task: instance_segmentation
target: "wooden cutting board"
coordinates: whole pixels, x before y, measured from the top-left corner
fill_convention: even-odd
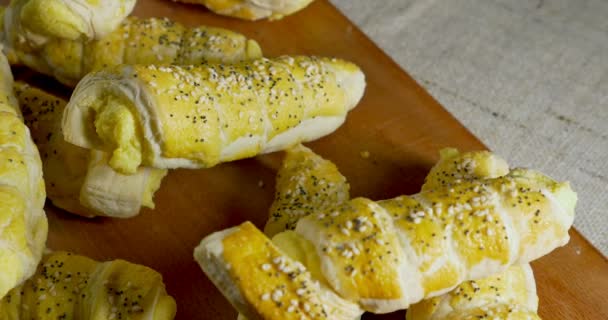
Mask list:
[[[142,17],[165,16],[191,26],[205,24],[237,30],[258,41],[268,57],[286,54],[309,54],[340,57],[358,63],[366,73],[368,85],[364,99],[349,116],[345,125],[333,134],[308,145],[317,152],[336,163],[352,185],[352,195],[381,199],[418,192],[428,170],[438,158],[438,150],[449,145],[466,151],[486,148],[403,71],[327,1],[318,0],[304,11],[278,22],[247,22],[216,16],[199,6],[178,4],[161,0],[140,0],[135,14]],[[193,260],[192,251],[202,238],[210,233],[250,220],[263,227],[273,195],[275,172],[280,164],[281,153],[226,164],[207,170],[174,170],[164,181],[156,197],[157,209],[143,211],[140,216],[127,220],[98,219],[88,220],[69,215],[49,205],[47,211],[50,221],[49,247],[81,253],[97,259],[121,258],[152,267],[163,274],[169,293],[176,298],[178,305],[178,319],[235,319],[236,312],[215,288]],[[533,264],[538,284],[541,316],[545,319],[608,319],[608,261],[573,229],[570,243]],[[364,319],[404,319],[404,312],[397,312],[389,315],[377,316],[366,315]],[[361,151],[369,151],[369,158],[360,157]]]

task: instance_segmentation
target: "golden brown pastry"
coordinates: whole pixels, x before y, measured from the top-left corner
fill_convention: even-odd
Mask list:
[[[32,140],[28,129],[23,122],[13,91],[13,78],[7,61],[4,55],[0,54],[0,233],[0,297],[32,275],[35,271],[44,249],[47,236],[47,220],[43,209],[45,198],[45,193],[40,156]]]
[[[425,300],[411,306],[408,310],[407,319],[412,320],[466,319],[493,318],[519,320],[539,319],[537,313],[538,301],[532,270],[528,264],[510,266],[505,272],[475,281],[468,281],[446,294]],[[299,146],[287,150],[285,159],[277,175],[275,200],[271,207],[269,220],[265,229],[269,236],[287,230],[292,230],[299,219],[308,215],[329,210],[348,199],[348,184],[333,163],[320,157],[306,147]],[[440,160],[431,170],[422,187],[423,190],[430,190],[466,180],[495,178],[505,175],[509,172],[508,166],[504,160],[487,151],[460,153],[454,148],[440,150]],[[305,260],[315,254],[302,254],[306,249],[313,250],[312,246],[304,247],[297,243],[297,238],[287,231],[272,239],[273,244],[296,260],[303,261],[306,266],[318,265],[318,262]],[[313,270],[312,274],[320,275],[320,270]],[[246,319],[241,314],[238,319]],[[272,233],[267,232],[270,225]]]
[[[407,310],[406,320],[466,320],[489,319],[520,320],[541,320],[537,314],[538,300],[533,273],[529,264],[513,265],[505,271],[501,273],[475,281],[467,281],[448,293],[444,295],[428,299],[413,305]]]
[[[140,167],[134,175],[123,175],[108,167],[108,156],[104,152],[87,150],[68,143],[63,138],[61,127],[62,114],[67,101],[61,98],[18,81],[15,85],[15,93],[23,112],[25,123],[31,130],[33,139],[41,152],[47,195],[54,205],[69,212],[85,216],[106,216],[120,218],[127,218],[138,214],[142,206],[154,208],[153,195],[160,186],[161,181],[168,170]]]
[[[7,294],[0,302],[0,319],[9,320],[48,320],[52,319],[107,320],[129,319],[134,320],[170,320],[175,317],[176,305],[172,297],[167,294],[160,274],[149,268],[120,260],[105,262],[98,262],[86,257],[64,252],[56,252],[45,256],[38,267],[37,272],[24,283]]]
[[[261,269],[275,270],[272,260],[275,255],[290,253],[290,264],[300,260],[306,267],[306,272],[335,291],[341,299],[356,303],[364,310],[380,313],[402,309],[421,300],[448,292],[466,280],[481,279],[506,270],[511,265],[528,262],[545,254],[568,241],[567,231],[572,222],[576,197],[567,183],[558,183],[537,172],[517,168],[506,175],[486,180],[464,179],[446,185],[411,196],[376,202],[361,198],[352,200],[330,211],[304,217],[298,222],[295,231],[276,234],[274,244],[288,248],[271,253],[268,244],[257,246],[237,255],[232,250],[232,239],[237,238],[247,241],[262,241],[262,237],[249,226],[243,225],[206,237],[195,252],[195,257],[203,269],[241,313],[251,319],[295,318],[281,297],[276,299],[283,304],[264,304],[262,294],[276,289],[282,284],[273,278],[274,271],[255,275],[256,283],[254,287],[241,280],[246,275],[236,266],[244,261],[258,261]],[[346,305],[340,310],[349,317],[331,319],[352,319],[353,305]]]
[[[272,238],[273,245],[284,254],[285,259],[292,259],[300,262],[309,267],[310,274],[313,279],[322,279],[322,274],[319,268],[311,269],[310,268],[319,265],[318,261],[314,261],[315,255],[306,254],[305,251],[314,251],[313,246],[302,246],[299,242],[299,237],[291,232],[284,232],[294,229],[298,220],[308,215],[329,210],[349,200],[349,185],[336,166],[330,161],[324,159],[302,144],[286,150],[286,155],[277,174],[275,189],[275,197],[270,209],[270,213],[264,231],[267,236]],[[360,307],[355,304],[349,304],[328,293],[327,282],[320,283],[321,293],[328,297],[322,297],[321,301],[328,301],[323,308],[329,309],[327,318],[357,318],[363,312]],[[239,314],[238,320],[246,320],[245,316]]]
[[[511,266],[505,272],[475,281],[466,282],[446,294],[425,300],[413,305],[408,309],[407,318],[412,320],[447,319],[476,319],[480,316],[491,319],[495,318],[516,320],[539,319],[536,313],[538,302],[532,270],[528,264]],[[283,231],[293,229],[300,218],[318,212],[326,211],[348,199],[348,184],[333,163],[320,157],[306,147],[299,146],[287,150],[285,159],[277,175],[275,199],[271,207],[269,219],[264,232],[270,236]],[[509,171],[508,166],[504,160],[487,151],[460,153],[454,148],[440,150],[440,160],[431,170],[422,187],[423,190],[429,190],[465,180],[494,178],[506,175]],[[313,255],[299,254],[300,246],[294,243],[295,239],[288,232],[272,239],[275,245],[294,259],[303,261]],[[307,266],[316,265],[316,262],[305,262]]]
[[[189,3],[202,4],[212,11],[218,14],[248,20],[257,20],[267,18],[271,20],[277,20],[301,10],[310,4],[314,0],[172,0]]]
[[[465,180],[487,179],[500,177],[509,173],[509,167],[505,160],[494,154],[488,151],[476,151],[460,153],[456,148],[445,148],[440,151],[440,159],[431,169],[424,182],[421,189],[425,191],[443,187],[452,184],[457,184]]]
[[[270,237],[285,230],[293,230],[300,218],[316,213],[326,211],[350,199],[348,182],[345,177],[341,175],[336,166],[330,161],[324,159],[302,145],[298,145],[287,150],[282,165],[277,174],[274,200],[271,206],[268,220],[263,232]]]
[[[198,66],[156,66],[126,65],[91,73],[79,83],[65,111],[62,128],[66,141],[84,148],[102,150],[111,154],[109,165],[119,172],[131,175],[141,165],[159,168],[208,168],[220,163],[284,149],[301,142],[313,140],[333,132],[344,122],[347,114],[361,99],[365,86],[364,75],[356,65],[342,60],[312,57],[285,57],[261,59],[229,65],[219,64],[205,64]]]
[[[207,275],[238,311],[250,320],[265,319],[275,319],[294,320],[307,319],[324,320],[356,319],[364,312],[357,304],[344,299],[335,293],[322,278],[319,278],[299,261],[286,254],[251,223],[246,222],[238,226],[207,236],[195,251],[195,257]]]
[[[531,267],[527,264],[513,265],[501,273],[474,281],[465,282],[446,294],[425,300],[411,306],[408,310],[406,320],[433,320],[498,319],[525,320],[540,319],[536,313],[538,306],[538,298],[536,294],[536,286]],[[431,170],[421,190],[430,190],[453,184],[459,183],[463,180],[495,178],[506,175],[509,171],[507,163],[502,159],[487,151],[460,153],[455,149],[449,148],[440,151],[440,160]]]
[[[63,38],[50,37],[40,44],[21,41],[25,31],[19,26],[28,18],[17,19],[7,14],[4,17],[4,35],[5,51],[8,55],[12,64],[23,64],[36,71],[56,78],[65,85],[74,86],[89,72],[102,68],[125,64],[163,64],[196,65],[209,62],[219,62],[230,63],[243,60],[249,60],[262,57],[262,53],[258,43],[242,35],[225,29],[203,26],[188,28],[178,23],[165,18],[150,18],[144,19],[133,17],[127,18],[108,34],[97,40],[89,40],[83,39],[71,40]]]
[[[20,40],[38,44],[46,42],[50,38],[59,38],[72,40],[83,39],[98,39],[113,31],[131,12],[137,0],[16,0],[11,1],[5,13],[11,21],[20,21],[20,27],[23,31],[20,36]]]

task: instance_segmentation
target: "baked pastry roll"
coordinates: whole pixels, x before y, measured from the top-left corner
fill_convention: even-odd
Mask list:
[[[410,307],[406,315],[406,320],[464,320],[487,319],[522,320],[541,320],[537,313],[538,301],[533,273],[529,264],[513,265],[505,271],[501,273],[475,281],[468,281],[458,286],[447,294],[425,300]]]
[[[9,290],[18,285],[33,274],[44,250],[48,228],[46,216],[43,210],[45,199],[45,193],[40,156],[30,136],[30,132],[23,122],[13,91],[13,78],[7,61],[4,55],[0,54],[0,233],[0,297],[4,296]]]
[[[407,319],[417,320],[434,319],[480,319],[477,317],[508,319],[539,319],[536,313],[538,306],[534,277],[529,264],[511,266],[505,272],[475,281],[466,282],[444,295],[428,299],[413,305],[408,309]],[[271,236],[281,231],[293,229],[300,218],[312,214],[325,211],[348,199],[348,184],[333,163],[320,157],[306,147],[300,146],[288,150],[277,175],[275,199],[271,207],[269,219],[266,228],[273,226]],[[431,170],[421,189],[426,190],[461,182],[463,180],[495,178],[505,175],[509,172],[507,163],[499,157],[488,151],[479,151],[460,153],[455,149],[449,148],[440,151],[440,160]],[[293,246],[288,237],[276,237],[276,244],[286,253],[298,252],[292,248],[307,248],[302,246]]]
[[[453,290],[443,295],[424,300],[411,306],[407,312],[406,319],[413,320],[449,319],[454,320],[476,319],[480,318],[521,320],[540,319],[536,313],[538,306],[538,298],[536,294],[536,285],[530,264],[521,264],[510,267],[504,272],[474,281],[468,281],[461,284]],[[421,190],[430,190],[444,186],[459,183],[463,180],[495,178],[506,175],[509,171],[507,163],[502,159],[487,151],[480,151],[461,153],[452,148],[447,148],[440,151],[440,161],[432,168],[423,185]]]
[[[283,244],[296,260],[302,262],[316,279],[327,284],[343,299],[356,303],[364,310],[381,313],[407,308],[410,304],[449,292],[464,281],[482,279],[504,271],[510,266],[531,261],[566,243],[568,239],[568,230],[572,223],[576,196],[567,183],[559,183],[537,172],[523,169],[515,169],[505,175],[490,179],[464,179],[413,195],[377,202],[362,198],[353,199],[329,211],[303,217],[297,224],[294,232],[289,231],[275,235],[276,245]],[[208,273],[209,261],[215,259],[215,269],[229,268],[217,261],[224,255],[231,254],[222,243],[224,235],[216,234],[205,239],[195,252],[195,258],[211,278],[238,292],[250,291],[249,286],[233,282],[235,274],[218,276],[219,272]],[[246,317],[256,319],[261,315],[236,307]],[[278,305],[275,311],[285,317],[287,310]],[[262,254],[266,249],[262,246],[255,253]],[[487,161],[500,167],[501,161]],[[231,261],[229,269],[234,270],[235,261]],[[255,305],[256,301],[250,300],[248,305]]]
[[[189,28],[165,18],[143,18],[130,17],[121,22],[117,27],[100,39],[90,40],[80,38],[75,40],[51,37],[41,44],[22,41],[24,31],[21,27],[21,23],[29,18],[23,17],[19,18],[5,13],[3,22],[5,51],[8,55],[12,64],[22,64],[38,72],[54,77],[65,85],[74,86],[89,72],[102,68],[125,64],[165,64],[196,65],[209,62],[221,62],[228,63],[259,58],[263,55],[257,42],[235,32],[220,28],[203,26]]]
[[[82,320],[105,319],[109,320],[128,319],[137,319],[170,320],[175,317],[176,307],[174,299],[167,294],[160,274],[149,268],[120,260],[105,262],[98,262],[86,257],[64,252],[55,252],[45,256],[38,267],[36,273],[24,283],[7,294],[0,302],[0,319],[77,319]]]
[[[105,0],[101,1],[79,0],[12,0],[6,10],[6,14],[10,21],[19,21],[22,32],[19,40],[39,44],[44,43],[50,38],[59,38],[71,40],[84,39],[98,39],[115,30],[125,17],[129,16],[134,7],[137,0]]]
[[[159,187],[162,179],[168,170],[140,167],[135,174],[129,175],[120,174],[108,166],[108,155],[101,151],[89,150],[73,145],[65,141],[61,129],[62,113],[68,101],[22,82],[15,82],[15,92],[24,116],[25,123],[31,130],[33,139],[41,152],[47,195],[54,205],[69,212],[89,217],[96,216],[105,216],[119,218],[127,218],[138,214],[142,206],[154,208],[153,196]]]
[[[314,140],[334,131],[344,122],[347,114],[361,99],[365,86],[364,75],[356,65],[342,60],[301,56],[253,60],[230,65],[218,64],[205,64],[197,66],[158,66],[126,65],[91,73],[84,78],[76,88],[64,113],[62,129],[66,141],[84,148],[102,150],[111,154],[109,165],[120,173],[131,174],[141,165],[159,168],[208,168],[220,163],[284,149],[301,142]]]
[[[315,275],[313,270],[308,269],[299,261],[286,254],[275,245],[282,241],[271,241],[249,221],[238,226],[215,233],[205,238],[194,252],[195,257],[207,275],[238,311],[248,319],[319,319],[357,319],[363,312],[357,304],[342,298],[329,288],[327,283]]]
[[[534,276],[529,264],[511,266],[505,272],[475,281],[465,282],[447,294],[424,300],[408,308],[407,319],[417,320],[434,319],[480,319],[478,317],[508,319],[539,319],[536,313],[538,306]],[[348,185],[345,178],[331,162],[322,158],[306,147],[300,146],[287,150],[283,163],[277,174],[275,200],[272,205],[265,232],[271,236],[282,231],[293,229],[300,218],[312,214],[325,211],[348,199]],[[509,170],[507,163],[499,157],[488,151],[479,151],[460,153],[455,149],[447,148],[440,151],[440,160],[431,170],[422,187],[423,190],[430,190],[466,180],[496,178],[507,174]],[[286,253],[297,252],[307,247],[292,245],[291,238],[278,236],[275,243]],[[268,233],[270,225],[272,234]],[[310,266],[315,263],[305,263]]]
[[[173,0],[188,3],[202,4],[212,11],[218,14],[248,20],[257,20],[267,18],[271,20],[277,20],[301,10],[310,4],[314,0]]]

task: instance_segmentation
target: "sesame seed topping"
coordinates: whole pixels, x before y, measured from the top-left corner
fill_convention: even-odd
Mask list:
[[[271,297],[274,302],[279,302],[281,298],[282,298],[284,294],[283,290],[279,289],[277,289],[272,293],[272,297]]]

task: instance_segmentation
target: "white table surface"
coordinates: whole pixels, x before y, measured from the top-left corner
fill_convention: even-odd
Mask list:
[[[596,0],[442,0],[330,0],[341,10],[492,150],[504,157],[512,165],[534,168],[561,180],[569,180],[579,195],[575,223],[576,228],[604,254],[608,255],[608,1]]]

